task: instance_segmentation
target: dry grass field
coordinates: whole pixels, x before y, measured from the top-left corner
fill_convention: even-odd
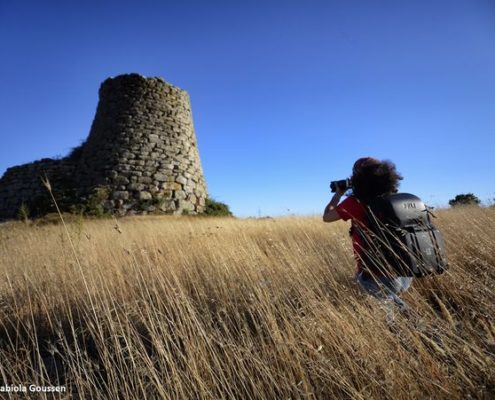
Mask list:
[[[66,225],[28,225],[20,222],[0,224],[0,376],[3,384],[66,385],[66,394],[38,394],[36,398],[135,399],[433,399],[495,398],[495,208],[461,208],[438,212],[436,223],[445,234],[451,270],[442,276],[417,280],[403,298],[415,309],[415,318],[408,320],[399,315],[393,327],[387,325],[384,313],[377,301],[363,294],[353,280],[354,264],[346,223],[324,224],[319,217],[237,220],[232,218],[154,217],[74,221]]]

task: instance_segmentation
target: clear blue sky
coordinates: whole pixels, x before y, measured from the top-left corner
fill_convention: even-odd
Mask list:
[[[473,192],[485,201],[495,196],[495,2],[489,0],[389,1],[347,0],[221,1],[38,1],[0,0],[0,175],[9,166],[67,153],[88,135],[98,100],[97,94],[100,83],[109,76],[133,72],[148,76],[160,76],[190,93],[199,148],[210,195],[229,204],[237,216],[320,213],[329,199],[328,181],[349,176],[353,160],[366,155],[394,160],[404,177],[401,190],[416,193],[433,206],[444,204],[458,193]]]

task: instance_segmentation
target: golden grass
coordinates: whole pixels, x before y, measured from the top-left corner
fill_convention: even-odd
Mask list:
[[[0,272],[4,278],[0,284],[0,374],[3,384],[66,384],[69,393],[59,398],[116,399],[271,399],[342,398],[357,399],[490,398],[495,395],[495,209],[467,208],[440,212],[437,222],[446,238],[451,269],[445,276],[414,280],[413,287],[403,297],[418,313],[414,321],[399,318],[392,330],[386,323],[384,313],[375,300],[362,293],[353,281],[354,265],[346,223],[325,224],[317,217],[251,220],[162,217],[138,217],[119,220],[87,220],[68,223],[66,232],[62,225],[30,226],[20,223],[0,224]]]

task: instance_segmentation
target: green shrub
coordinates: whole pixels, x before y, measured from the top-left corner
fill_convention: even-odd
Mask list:
[[[205,204],[204,214],[210,216],[231,216],[233,215],[228,205],[210,198],[207,198]]]
[[[93,192],[83,204],[79,206],[82,213],[86,215],[90,215],[98,217],[104,216],[109,213],[104,209],[103,204],[109,197],[110,193],[110,189],[105,186],[99,186],[93,190]]]
[[[457,195],[454,199],[449,200],[449,205],[451,206],[466,205],[477,205],[481,204],[479,198],[472,193],[468,193],[466,194],[461,194]]]
[[[30,211],[30,210],[27,204],[23,202],[19,208],[18,213],[18,218],[24,222],[26,223],[29,221]]]
[[[153,196],[151,199],[141,200],[138,201],[136,206],[137,210],[142,211],[149,211],[150,206],[151,207],[155,207],[157,210],[163,204],[164,200],[163,198],[158,198],[160,197]]]
[[[61,211],[69,211],[72,205],[78,202],[78,198],[73,187],[70,179],[59,180],[56,186],[52,186],[52,191],[55,198]],[[49,213],[57,212],[55,205],[48,190],[46,190],[27,202],[26,205],[29,209],[31,217],[36,218],[41,217]]]
[[[109,197],[110,192],[108,187],[104,186],[100,186],[94,189],[92,193],[86,198],[81,198],[71,186],[70,183],[62,182],[52,188],[52,192],[55,199],[61,212],[75,215],[79,215],[102,217],[110,214],[104,207],[104,203]],[[29,216],[35,218],[43,218],[50,214],[57,214],[57,209],[49,192],[47,191],[32,199],[28,204],[22,205],[18,212],[19,218],[25,219],[25,212],[27,211]]]

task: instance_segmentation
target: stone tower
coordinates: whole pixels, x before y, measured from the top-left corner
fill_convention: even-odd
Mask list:
[[[16,217],[22,204],[36,208],[37,199],[47,194],[41,182],[40,176],[47,176],[54,187],[73,194],[75,202],[82,202],[100,188],[105,194],[102,205],[107,211],[120,215],[153,212],[198,214],[204,211],[207,192],[196,141],[188,93],[167,83],[160,78],[146,78],[137,74],[127,74],[104,80],[99,91],[99,102],[89,136],[84,144],[69,156],[61,159],[43,159],[32,163],[9,168],[0,180],[0,220]]]
[[[91,191],[95,186],[106,186],[111,190],[108,207],[114,208],[123,214],[135,209],[136,205],[149,203],[148,207],[160,207],[161,211],[199,213],[203,211],[207,194],[194,131],[189,96],[186,92],[165,82],[159,78],[145,78],[136,74],[129,74],[107,79],[100,87],[98,106],[88,139],[84,146],[75,178],[82,193]]]

